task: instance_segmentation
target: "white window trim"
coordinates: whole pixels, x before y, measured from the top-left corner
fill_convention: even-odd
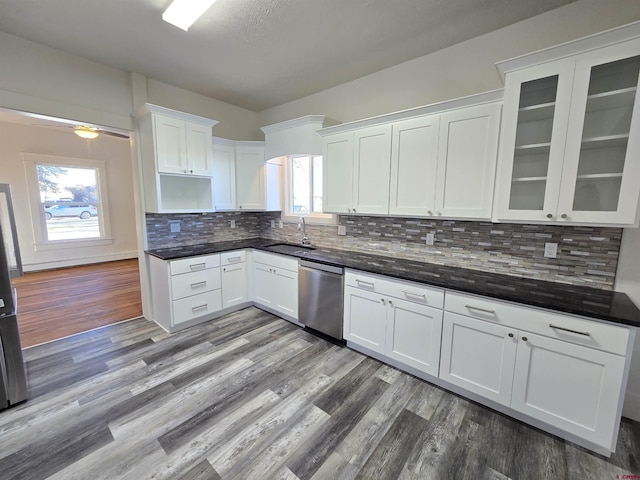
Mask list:
[[[99,160],[28,153],[22,153],[27,183],[32,224],[34,236],[34,245],[36,250],[45,251],[68,248],[90,247],[113,244],[109,217],[106,172],[106,161]],[[44,210],[40,208],[41,200],[36,165],[43,164],[72,168],[95,168],[97,175],[97,183],[99,190],[100,201],[98,206],[100,218],[100,237],[96,238],[60,240],[48,240],[46,234],[47,229]]]
[[[293,194],[291,186],[291,163],[290,158],[300,156],[316,156],[318,155],[306,154],[295,154],[297,155],[292,155],[281,157],[284,168],[283,172],[284,174],[284,203],[281,218],[283,222],[292,223],[298,223],[301,216],[304,216],[306,223],[310,224],[333,225],[338,225],[338,216],[335,214],[303,214],[305,215],[295,214],[291,213],[293,198]]]

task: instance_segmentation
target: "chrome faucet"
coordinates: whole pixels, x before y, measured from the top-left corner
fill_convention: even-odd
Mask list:
[[[306,234],[306,225],[305,218],[301,216],[300,218],[302,225],[302,237],[301,244],[304,246],[309,246],[312,244],[311,243]],[[300,224],[298,226],[300,229]]]

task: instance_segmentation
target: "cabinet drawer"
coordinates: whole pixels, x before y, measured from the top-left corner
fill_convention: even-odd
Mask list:
[[[412,302],[433,307],[434,308],[442,309],[444,302],[444,290],[436,287],[429,287],[421,284],[410,282],[392,280],[381,276],[349,270],[345,272],[345,284],[357,288],[384,295],[390,296]]]
[[[222,303],[221,290],[217,290],[207,292],[173,301],[173,325],[181,323],[219,311],[222,307]]]
[[[215,268],[177,275],[171,276],[171,285],[172,299],[174,300],[221,288],[220,268]]]
[[[296,272],[298,271],[298,260],[294,258],[283,255],[275,254],[254,250],[252,256],[252,261],[272,266],[273,267],[285,269]]]
[[[629,335],[629,328],[588,319],[500,301],[478,296],[447,291],[445,298],[445,310],[478,319],[495,322],[511,328],[537,333],[541,335],[622,355],[626,355]]]
[[[220,266],[220,255],[210,255],[193,257],[177,260],[170,261],[170,269],[171,275],[175,275],[180,274],[213,268]]]
[[[238,263],[246,262],[246,255],[244,250],[239,251],[225,252],[220,255],[220,261],[221,265],[230,265]]]

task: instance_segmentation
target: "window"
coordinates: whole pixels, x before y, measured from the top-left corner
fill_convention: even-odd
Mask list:
[[[30,186],[30,194],[36,246],[42,248],[47,245],[58,246],[69,243],[76,245],[81,242],[87,245],[95,245],[108,243],[109,226],[106,211],[105,167],[102,161],[66,158],[29,154],[24,154],[25,158],[33,159],[26,162],[26,170]]]
[[[304,216],[313,223],[325,223],[336,224],[335,215],[323,213],[322,209],[323,169],[322,156],[307,155],[285,156],[285,211],[282,218],[289,221],[297,221],[300,216]]]

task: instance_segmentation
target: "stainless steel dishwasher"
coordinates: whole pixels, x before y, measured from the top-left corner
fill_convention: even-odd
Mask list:
[[[304,260],[299,260],[299,300],[298,305],[300,322],[307,327],[339,340],[343,340],[343,287],[344,269]]]

